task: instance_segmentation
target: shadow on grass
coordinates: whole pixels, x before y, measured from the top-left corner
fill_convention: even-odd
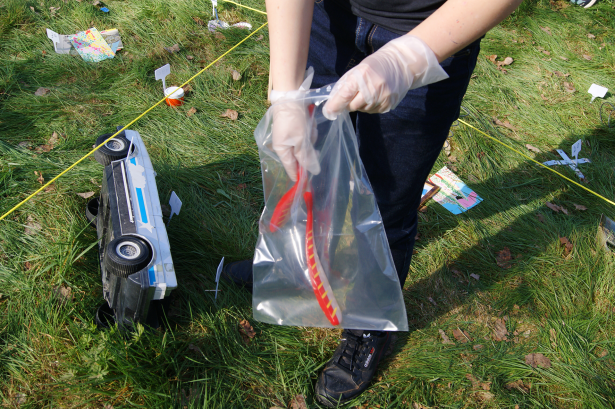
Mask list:
[[[436,255],[439,267],[429,274],[413,281],[413,267],[403,289],[411,332],[400,333],[391,354],[383,364],[379,371],[387,370],[409,342],[413,332],[429,328],[435,321],[447,316],[456,321],[449,326],[464,329],[469,322],[458,319],[472,308],[472,302],[489,303],[480,313],[488,319],[494,317],[505,317],[521,308],[548,320],[585,319],[593,314],[597,276],[594,272],[595,265],[587,269],[575,269],[575,283],[562,276],[558,295],[551,294],[552,288],[540,288],[541,283],[547,283],[565,270],[584,264],[583,256],[578,256],[576,244],[569,257],[560,241],[561,237],[570,238],[574,246],[577,232],[596,229],[601,212],[612,216],[615,212],[609,204],[577,187],[565,188],[570,183],[547,171],[528,162],[488,180],[467,183],[485,200],[462,215],[452,216],[432,200],[427,212],[419,215],[418,257],[433,257],[428,253],[440,245],[451,249],[452,257]],[[597,127],[584,134],[568,136],[558,147],[569,153],[570,146],[579,139],[584,140],[584,150],[579,157],[589,157],[593,163],[579,166],[587,178],[587,187],[598,192],[609,192],[609,185],[600,186],[601,170],[611,170],[608,164],[613,157],[600,153],[614,149],[613,132],[605,127]],[[580,181],[569,167],[555,166],[556,170],[574,180]],[[546,201],[566,208],[567,213],[557,212],[543,206]],[[606,389],[596,393],[609,402],[615,398],[612,391]],[[553,154],[544,152],[536,155],[536,160],[542,162],[554,159]],[[582,214],[575,210],[575,202],[586,205],[589,211]],[[469,233],[467,228],[457,237],[455,231],[459,225],[472,226]],[[508,322],[509,340],[513,338],[512,323]],[[408,379],[422,379],[421,375],[409,373]],[[535,263],[541,263],[546,269],[537,272]],[[558,255],[541,261],[547,252]],[[471,344],[491,342],[475,338]],[[586,153],[590,142],[592,154]],[[555,197],[550,191],[560,191]]]

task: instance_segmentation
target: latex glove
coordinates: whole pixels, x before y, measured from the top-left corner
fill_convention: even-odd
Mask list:
[[[373,54],[367,57],[358,65],[350,70],[340,78],[331,91],[329,99],[323,109],[323,113],[326,118],[333,120],[345,109],[352,111],[359,111],[371,113],[384,113],[394,109],[405,96],[409,90],[448,78],[447,74],[439,64],[437,58],[429,46],[417,37],[410,35],[404,35],[389,42]]]
[[[306,72],[305,80],[297,91],[281,92],[272,90],[270,96],[272,104],[273,119],[272,124],[272,146],[283,165],[288,175],[293,181],[297,180],[298,165],[315,175],[320,173],[320,167],[316,153],[313,147],[313,138],[315,134],[314,124],[309,121],[308,107],[303,100],[305,91],[309,90],[314,72],[311,66]]]

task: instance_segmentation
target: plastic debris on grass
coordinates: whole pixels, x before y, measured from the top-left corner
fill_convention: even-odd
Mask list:
[[[59,34],[49,29],[46,30],[48,38],[53,41],[55,52],[59,54],[69,54],[75,56],[79,55],[86,61],[97,62],[114,57],[116,52],[123,49],[123,44],[117,29],[112,29],[100,31],[93,27],[85,31],[76,34],[66,35]]]
[[[441,189],[433,197],[435,201],[439,203],[453,214],[460,214],[470,209],[475,206],[483,200],[451,171],[445,166],[427,180]]]

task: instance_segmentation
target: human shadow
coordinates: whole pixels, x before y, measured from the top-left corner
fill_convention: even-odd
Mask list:
[[[558,248],[562,259],[569,257],[559,239],[575,236],[579,230],[595,232],[601,213],[612,214],[614,210],[608,203],[527,160],[509,171],[498,172],[501,165],[498,155],[498,150],[472,152],[477,156],[466,159],[473,165],[459,169],[459,175],[484,201],[461,215],[453,215],[432,200],[425,213],[419,213],[419,238],[415,245],[415,262],[419,267],[412,266],[403,291],[409,320],[410,332],[400,333],[391,358],[400,353],[413,331],[427,328],[436,320],[466,305],[478,295],[503,290],[495,295],[493,304],[489,306],[492,316],[505,315],[518,308],[538,309],[535,291],[529,282],[527,268],[534,260],[543,256],[548,249]],[[570,154],[570,146],[580,138],[583,142],[583,149],[579,157],[588,157],[592,163],[579,166],[586,178],[583,183],[568,166],[556,166],[555,170],[589,188],[610,197],[614,195],[609,183],[614,157],[611,153],[615,143],[613,139],[614,131],[604,127],[597,127],[581,134],[567,136],[558,146]],[[561,158],[553,151],[534,154],[523,149],[540,162]],[[480,181],[475,171],[481,168],[494,176]],[[473,146],[491,149],[495,143],[477,143]],[[447,162],[443,154],[431,173]],[[546,201],[565,209],[558,211],[545,206]],[[577,211],[575,204],[585,206],[589,211]],[[464,231],[458,235],[456,229],[463,225]]]

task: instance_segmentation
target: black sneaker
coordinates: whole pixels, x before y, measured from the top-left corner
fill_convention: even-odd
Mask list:
[[[224,266],[220,277],[223,278],[227,281],[231,282],[252,292],[253,284],[253,274],[252,270],[253,260],[249,259],[230,263]]]
[[[326,365],[319,377],[315,387],[316,399],[326,407],[333,407],[345,403],[359,395],[366,390],[375,374],[377,367],[390,343],[391,337],[391,332],[351,330],[343,330],[342,339],[332,358]]]

